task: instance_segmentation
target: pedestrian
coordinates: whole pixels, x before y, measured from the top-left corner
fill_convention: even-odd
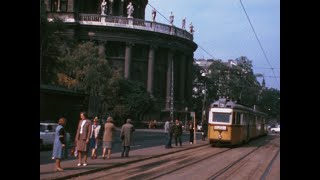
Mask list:
[[[88,145],[91,132],[92,128],[91,129],[91,124],[90,120],[88,120],[86,112],[81,112],[80,114],[80,118],[81,118],[78,125],[77,132],[75,138],[75,142],[77,150],[78,156],[78,162],[77,166],[81,166],[81,165],[85,166],[89,165],[87,163],[87,157]],[[82,165],[82,155],[84,158],[84,162]]]
[[[98,138],[99,132],[101,127],[98,122],[98,117],[95,117],[93,120],[92,128],[89,142],[90,144],[91,153],[91,157],[92,159],[96,159],[97,157],[96,150],[98,147],[99,140]]]
[[[55,167],[55,171],[63,171],[63,169],[61,167],[61,159],[63,159],[65,151],[66,143],[66,139],[64,127],[66,124],[66,119],[63,117],[61,117],[58,122],[59,125],[56,128],[55,133],[55,137],[53,146],[52,159],[54,159],[56,160]]]
[[[179,121],[178,119],[175,120],[174,133],[175,141],[175,145],[178,146],[178,140],[180,145],[181,146],[182,146],[182,142],[181,138],[182,132],[182,125]]]
[[[120,134],[120,138],[122,142],[123,149],[122,150],[121,157],[129,157],[130,146],[132,145],[132,135],[135,130],[135,129],[131,123],[131,119],[127,119],[125,124],[122,126]]]
[[[205,141],[207,134],[207,123],[203,122],[205,123],[202,123],[202,140]]]
[[[170,123],[168,119],[167,119],[166,123],[165,121],[164,129],[166,140],[165,148],[172,148],[171,143],[172,136],[171,133]]]
[[[157,128],[157,121],[155,120],[153,120],[153,127],[154,129]]]
[[[189,140],[190,144],[193,144],[194,138],[194,127],[192,122],[190,120],[189,122],[189,131],[190,135],[189,138],[190,136]]]
[[[107,150],[107,159],[110,159],[111,154],[112,146],[114,140],[113,135],[114,134],[116,130],[116,126],[114,125],[112,117],[108,117],[107,120],[106,124],[104,126],[103,144],[103,152],[102,156],[104,160],[105,159],[106,153]]]

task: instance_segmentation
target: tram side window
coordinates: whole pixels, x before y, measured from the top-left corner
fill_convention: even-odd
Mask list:
[[[258,125],[261,125],[262,124],[261,117],[260,116],[256,116],[258,117],[257,121]]]
[[[253,126],[257,125],[256,124],[256,120],[255,116],[251,115],[250,114],[250,118]]]
[[[235,121],[237,112],[233,112],[232,115],[232,124],[235,124]]]
[[[250,127],[253,123],[252,120],[253,122],[253,120],[251,115],[248,115],[247,117],[247,121]]]
[[[241,115],[241,113],[237,112],[236,117],[235,125],[236,123],[236,125],[240,125],[240,122],[242,122]]]
[[[241,119],[241,125],[246,125],[247,123],[247,116],[248,118],[247,114],[242,114]]]

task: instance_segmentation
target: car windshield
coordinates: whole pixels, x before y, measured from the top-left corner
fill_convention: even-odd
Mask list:
[[[48,132],[55,132],[56,128],[58,125],[41,125],[40,123],[40,132],[46,132],[44,131],[48,130]]]

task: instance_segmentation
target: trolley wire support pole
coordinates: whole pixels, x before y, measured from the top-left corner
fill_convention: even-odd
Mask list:
[[[206,98],[206,83],[205,81],[204,92],[204,97],[202,109],[202,117],[201,124],[203,127],[204,118],[206,114],[205,113]]]
[[[170,111],[171,121],[174,122],[174,63],[172,58],[171,63],[171,83],[170,102],[171,100],[170,105]]]
[[[196,124],[196,116],[194,112],[194,144],[196,144],[196,127],[197,129]]]

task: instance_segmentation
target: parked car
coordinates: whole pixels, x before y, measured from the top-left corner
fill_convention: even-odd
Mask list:
[[[280,125],[278,125],[278,126],[270,129],[272,133],[280,133]]]
[[[59,125],[56,123],[54,123],[40,122],[40,149],[46,146],[52,146],[54,142],[55,137],[55,133],[56,127]],[[67,142],[70,142],[70,134],[66,132]]]

